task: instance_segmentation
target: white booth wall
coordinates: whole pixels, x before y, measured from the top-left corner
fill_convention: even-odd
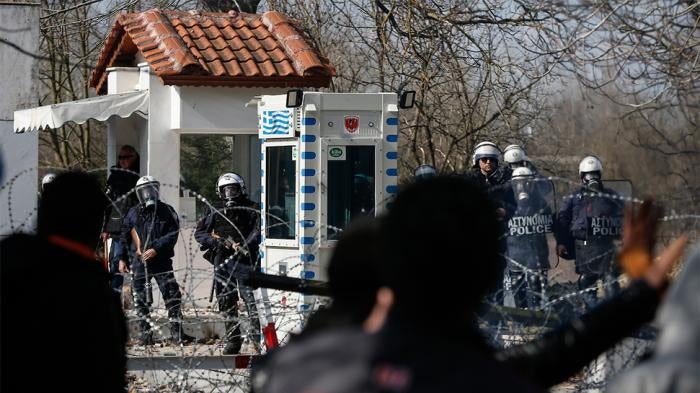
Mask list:
[[[7,45],[0,45],[0,68],[3,72],[3,76],[0,80],[0,87],[3,97],[0,101],[0,164],[3,168],[3,179],[0,185],[0,240],[16,231],[25,232],[32,232],[35,226],[38,183],[38,131],[15,134],[13,125],[14,111],[19,108],[28,108],[34,106],[38,101],[36,81],[37,61],[34,57],[22,53]],[[31,53],[37,53],[40,37],[39,26],[39,18],[41,11],[39,4],[19,3],[15,4],[3,4],[3,9],[0,13],[0,38],[12,43]]]
[[[185,306],[206,306],[211,284],[211,265],[203,259],[193,235],[194,227],[191,210],[194,202],[191,197],[180,198],[180,136],[186,134],[208,135],[212,134],[233,135],[233,170],[245,178],[251,198],[260,201],[260,143],[257,130],[258,124],[256,107],[246,105],[257,96],[265,94],[283,94],[287,90],[280,88],[179,87],[163,85],[162,81],[150,72],[147,64],[140,64],[140,71],[136,80],[133,68],[116,68],[111,71],[109,83],[115,83],[107,88],[111,94],[136,89],[149,90],[149,107],[147,120],[137,113],[126,119],[116,117],[109,120],[108,137],[108,162],[110,166],[115,164],[119,146],[130,144],[138,149],[141,159],[141,175],[153,175],[162,183],[161,198],[167,203],[173,206],[181,217],[181,232],[175,252],[174,265],[179,283],[190,296]]]

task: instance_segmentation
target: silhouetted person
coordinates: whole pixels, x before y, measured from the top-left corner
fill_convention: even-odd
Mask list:
[[[626,290],[592,311],[527,344],[500,350],[490,348],[476,326],[475,311],[484,295],[499,279],[502,271],[496,263],[500,245],[497,215],[489,198],[479,186],[463,179],[438,177],[410,185],[398,195],[390,212],[382,220],[381,235],[376,240],[385,250],[377,265],[383,273],[378,277],[382,286],[377,292],[375,305],[363,323],[363,330],[370,333],[387,320],[377,334],[365,334],[360,329],[348,327],[326,330],[289,345],[295,349],[280,352],[263,372],[262,384],[254,385],[258,392],[355,392],[378,391],[422,392],[445,391],[539,391],[566,380],[607,349],[652,318],[672,262],[683,250],[679,246],[657,259],[651,258],[657,217],[648,203],[642,204],[638,214],[629,214],[627,247],[631,258],[646,254],[647,265]]]
[[[97,180],[85,172],[68,172],[59,175],[43,193],[38,213],[37,235],[15,234],[0,243],[1,316],[2,323],[0,348],[2,352],[1,383],[3,392],[23,391],[123,392],[125,387],[126,358],[125,353],[126,330],[125,321],[117,296],[110,288],[108,275],[93,254],[99,238],[106,199]]]
[[[377,271],[379,244],[379,220],[375,218],[361,217],[352,222],[341,232],[328,266],[328,282],[332,295],[331,306],[319,310],[311,315],[300,335],[291,338],[289,344],[268,354],[254,363],[252,369],[253,392],[275,392],[316,391],[323,392],[332,385],[344,383],[339,375],[359,375],[366,366],[361,362],[347,362],[343,368],[343,359],[366,359],[369,354],[371,340],[363,340],[365,332],[374,332],[378,326],[369,317],[375,304],[381,282]],[[325,375],[320,383],[306,384],[321,374]],[[344,345],[349,341],[361,341],[360,345]]]

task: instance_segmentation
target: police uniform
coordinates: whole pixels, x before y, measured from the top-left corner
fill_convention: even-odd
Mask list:
[[[148,279],[154,278],[164,299],[171,325],[171,332],[173,339],[178,341],[185,336],[182,330],[181,293],[173,272],[172,259],[179,232],[179,221],[175,211],[169,204],[159,201],[153,206],[146,207],[142,203],[130,209],[122,225],[120,260],[130,261],[130,268],[133,273],[134,302],[140,319],[140,326],[142,334],[142,340],[146,342],[151,341],[151,333],[149,324],[146,320],[150,313],[150,305],[146,301],[146,268],[140,257],[136,256],[136,247],[134,243],[138,238],[142,253],[151,248],[156,251],[156,255],[147,261]],[[131,235],[134,228],[136,236]]]
[[[583,187],[579,190],[567,197],[564,205],[558,214],[556,236],[557,244],[563,244],[574,248],[576,272],[580,275],[579,280],[579,289],[585,289],[594,286],[598,279],[611,282],[619,273],[614,261],[616,247],[613,240],[620,238],[622,226],[623,203],[614,191],[606,188],[601,188],[601,192],[595,192]],[[584,294],[584,299],[589,306],[596,303],[596,292],[592,290]],[[605,291],[609,293],[615,292],[620,287],[616,284],[612,284],[612,291]]]
[[[511,173],[510,167],[500,166],[491,174],[487,176],[483,174],[478,166],[473,168],[467,173],[466,178],[471,181],[484,188],[494,203],[496,207],[504,209],[507,213],[513,211],[515,204],[512,188],[510,183]],[[488,296],[492,301],[499,304],[503,304],[503,280],[500,280],[494,290],[493,294]],[[505,234],[507,230],[506,224],[508,216],[501,223],[501,232]],[[504,272],[506,268],[506,261],[504,257],[499,257],[499,262]],[[501,244],[503,251],[507,247],[504,235]]]
[[[550,267],[549,260],[549,251],[546,233],[553,231],[553,220],[551,208],[539,192],[541,188],[537,182],[533,185],[529,197],[526,201],[519,201],[514,212],[508,215],[508,235],[506,239],[510,287],[513,293],[516,307],[536,308],[540,305],[544,290],[547,286],[548,271]]]
[[[198,222],[195,237],[205,254],[205,258],[214,265],[214,286],[220,311],[225,317],[227,352],[236,354],[242,345],[240,326],[237,321],[238,317],[237,304],[239,290],[248,311],[250,322],[250,341],[257,345],[260,340],[260,326],[255,301],[252,290],[249,286],[238,284],[238,277],[259,268],[257,259],[260,239],[260,217],[258,204],[242,195],[236,199],[235,206],[224,208],[217,206]],[[241,250],[237,252],[226,245],[237,243],[241,245]]]

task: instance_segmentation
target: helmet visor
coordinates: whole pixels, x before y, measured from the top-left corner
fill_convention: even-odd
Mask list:
[[[230,200],[238,198],[241,194],[241,188],[239,184],[230,184],[223,186],[221,189],[221,194],[224,200]]]
[[[601,176],[600,172],[587,172],[582,175],[582,177],[583,183],[588,187],[596,190],[601,188]]]
[[[142,187],[139,187],[136,191],[137,197],[140,203],[144,204],[148,206],[155,204],[158,199],[159,191],[157,185],[146,185]]]

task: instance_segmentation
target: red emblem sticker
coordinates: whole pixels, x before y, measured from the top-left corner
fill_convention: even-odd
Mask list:
[[[344,117],[344,128],[346,133],[350,134],[354,134],[358,133],[360,120],[359,116],[355,115],[349,115]]]

